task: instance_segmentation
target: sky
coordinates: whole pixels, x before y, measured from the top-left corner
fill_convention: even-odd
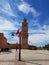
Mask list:
[[[27,19],[28,25],[28,34],[29,32],[28,41],[29,46],[30,45],[34,45],[39,47],[40,46],[44,46],[45,44],[49,44],[49,0],[0,0],[0,33],[4,33],[4,35],[7,39],[7,42],[12,43],[12,44],[15,43],[19,42],[19,39],[17,35],[15,35],[12,39],[11,34],[13,31],[15,34],[18,29],[22,30],[22,24],[24,17]]]

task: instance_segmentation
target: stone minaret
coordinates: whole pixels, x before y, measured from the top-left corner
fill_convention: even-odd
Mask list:
[[[28,24],[26,19],[25,17],[22,23],[22,48],[24,49],[28,48]]]

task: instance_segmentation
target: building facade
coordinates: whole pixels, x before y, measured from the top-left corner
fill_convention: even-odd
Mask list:
[[[7,39],[5,38],[3,33],[0,33],[0,48],[5,48],[7,44]]]

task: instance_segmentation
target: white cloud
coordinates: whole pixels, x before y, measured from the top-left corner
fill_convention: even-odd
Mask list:
[[[29,44],[38,46],[47,44],[48,42],[49,44],[49,29],[41,30],[43,29],[35,30],[30,29],[29,32],[29,33],[33,33],[31,34],[29,34],[29,39],[28,37],[29,40],[28,41],[32,42],[30,43]],[[39,33],[40,33],[40,34],[39,35]]]
[[[46,24],[49,23],[47,19],[45,22],[46,23],[42,25],[40,24],[39,24],[38,20],[32,20],[33,26],[37,26],[39,28],[37,29],[36,30],[31,28],[31,30],[30,28],[28,32],[31,33],[33,33],[29,35],[29,40],[27,40],[31,42],[29,44],[33,45],[40,46],[47,44],[49,44],[49,25]]]
[[[29,29],[28,32],[31,33],[38,33],[36,34],[40,33],[43,34],[41,33],[46,33],[45,30],[39,29],[35,30]]]
[[[0,1],[1,2],[0,5],[0,12],[4,12],[8,14],[9,15],[14,16],[14,14],[11,8],[9,3],[6,1]]]
[[[48,18],[43,22],[45,22],[43,26],[41,27],[45,30],[49,30],[49,18]]]
[[[32,42],[28,44],[40,46],[41,44],[42,46],[42,42],[44,46],[45,45],[45,41],[49,40],[49,35],[47,34],[33,34],[29,36],[29,41]],[[49,43],[49,42],[48,41],[48,43]],[[47,44],[47,43],[46,42],[46,44]],[[37,45],[37,44],[38,44],[39,45]]]
[[[49,25],[44,24],[41,28],[45,30],[49,30]]]
[[[49,25],[46,24],[49,23],[47,19],[45,22],[46,23],[42,25],[40,24],[39,23],[38,19],[34,20],[32,20],[31,24],[32,22],[32,27],[31,29],[30,27],[28,32],[32,34],[29,34],[29,40],[27,40],[31,42],[29,44],[38,46],[42,46],[48,43],[49,45]],[[37,28],[38,29],[34,29],[35,25]],[[29,23],[29,25],[30,25],[30,24]]]
[[[32,28],[37,27],[38,30],[43,30],[41,29],[45,30],[49,30],[49,24],[48,26],[49,22],[49,17],[48,20],[44,21],[45,23],[43,25],[41,24],[40,23],[37,17],[37,19],[36,19],[31,19],[29,23],[29,26],[32,26]],[[30,25],[31,24],[33,25]]]
[[[19,28],[15,27],[15,24],[12,22],[5,19],[1,17],[0,18],[0,30],[17,30]]]
[[[41,42],[42,41],[46,39],[44,38],[46,38],[44,34],[33,34],[29,36],[29,38],[32,42],[33,43]]]
[[[28,4],[24,3],[23,3],[18,6],[19,10],[27,14],[30,12],[30,6]]]
[[[35,8],[30,6],[31,5],[23,1],[22,2],[19,6],[18,4],[18,9],[24,13],[28,14],[30,11],[32,13],[34,17],[39,16],[41,14],[37,12]]]
[[[18,26],[22,26],[22,23],[21,23],[17,21],[18,22],[14,22],[14,24]]]

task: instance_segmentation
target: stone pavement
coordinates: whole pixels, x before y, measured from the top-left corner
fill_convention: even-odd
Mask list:
[[[0,65],[26,65],[25,62],[22,62],[18,61],[18,51],[14,50],[9,51],[11,52],[0,52]]]
[[[21,52],[22,57],[21,55],[23,61],[25,61],[26,65],[49,65],[49,51],[47,50],[22,50],[22,54]]]
[[[22,50],[21,53],[21,61],[18,61],[19,56],[17,55],[19,54],[17,49],[17,52],[16,50],[12,50],[9,52],[1,52],[0,55],[0,65],[49,65],[49,51],[45,50]]]

